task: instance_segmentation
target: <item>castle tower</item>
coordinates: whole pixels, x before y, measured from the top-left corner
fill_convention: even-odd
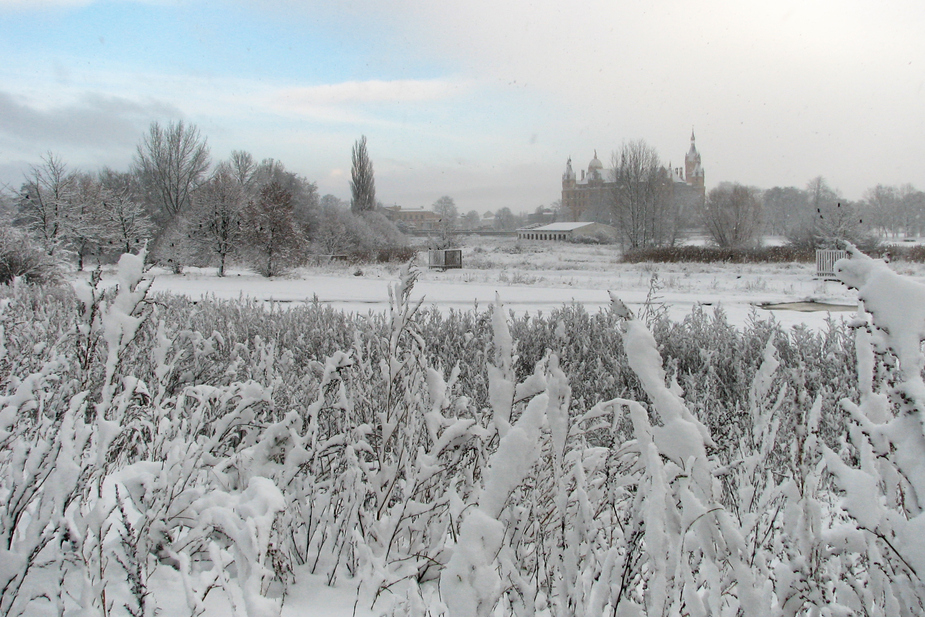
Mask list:
[[[565,171],[562,176],[561,214],[568,220],[577,220],[580,215],[579,194],[581,192],[576,189],[577,181],[576,175],[572,167],[571,156],[567,162]]]
[[[571,158],[569,157],[567,161],[566,169],[562,177],[563,189],[570,188],[574,188],[576,180],[575,174],[572,168]]]
[[[685,181],[690,185],[698,190],[702,196],[705,194],[705,180],[704,171],[701,162],[701,156],[696,147],[694,132],[692,128],[690,149],[685,157]]]

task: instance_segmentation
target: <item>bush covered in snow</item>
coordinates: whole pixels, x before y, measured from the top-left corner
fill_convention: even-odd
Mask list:
[[[15,228],[7,221],[0,219],[0,284],[8,284],[17,278],[31,284],[53,284],[62,281],[62,270],[61,265],[57,259],[49,255],[23,231]]]
[[[616,298],[610,311],[593,315],[569,305],[547,316],[512,318],[499,303],[485,311],[442,315],[410,302],[415,273],[406,271],[392,289],[391,310],[385,315],[350,316],[316,305],[274,311],[247,301],[203,303],[148,295],[140,257],[122,256],[117,290],[104,292],[94,278],[73,293],[13,286],[0,300],[0,614],[155,614],[163,609],[162,587],[182,588],[188,614],[202,614],[212,596],[222,596],[233,615],[279,615],[290,588],[310,573],[359,588],[357,599],[378,613],[401,615],[916,615],[925,610],[920,526],[925,392],[921,377],[925,315],[893,306],[925,307],[925,291],[858,254],[841,266],[845,282],[858,287],[873,320],[863,314],[849,327],[834,324],[824,333],[783,329],[757,318],[739,332],[718,312],[695,311],[682,323],[670,323],[655,306],[636,317]]]

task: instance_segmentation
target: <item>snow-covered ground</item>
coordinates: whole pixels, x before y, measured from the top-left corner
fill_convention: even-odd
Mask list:
[[[812,264],[621,264],[615,247],[558,243],[518,242],[513,239],[471,238],[463,250],[463,268],[444,272],[426,269],[426,254],[419,255],[421,274],[414,296],[442,310],[467,310],[477,306],[485,309],[498,294],[506,307],[516,313],[548,311],[563,304],[577,302],[593,312],[609,305],[608,291],[612,291],[633,309],[645,302],[654,274],[660,283],[655,299],[666,304],[673,319],[682,319],[696,305],[721,306],[733,323],[743,323],[756,309],[761,317],[768,315],[761,305],[810,301],[855,307],[857,295],[838,282],[818,279]],[[181,276],[155,269],[153,290],[182,294],[193,298],[212,297],[223,299],[246,297],[284,304],[315,300],[350,312],[384,311],[388,304],[388,286],[398,278],[398,265],[365,265],[331,264],[321,267],[300,269],[283,278],[267,279],[243,269],[232,269],[227,277],[217,278],[214,269],[188,268]],[[783,325],[823,326],[830,313],[826,311],[775,310],[771,314]],[[923,279],[920,267],[894,263],[900,273]],[[849,315],[850,311],[836,311],[835,318]]]

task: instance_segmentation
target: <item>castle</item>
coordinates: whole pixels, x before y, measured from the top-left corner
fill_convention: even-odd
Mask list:
[[[595,151],[593,158],[589,164],[587,171],[581,170],[580,178],[576,176],[569,157],[562,180],[561,215],[563,220],[578,221],[593,221],[611,223],[611,215],[612,191],[614,187],[613,170],[604,168]],[[690,148],[685,156],[685,164],[683,168],[662,169],[671,181],[671,199],[680,209],[703,204],[705,196],[704,172],[701,161],[701,156],[696,147],[694,132],[691,132]]]

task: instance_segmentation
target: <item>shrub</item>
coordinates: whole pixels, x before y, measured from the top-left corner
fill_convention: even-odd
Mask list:
[[[882,256],[889,255],[893,260],[910,262],[915,263],[925,263],[925,246],[919,245],[917,246],[897,246],[883,247],[877,252]]]
[[[576,244],[599,245],[606,245],[615,244],[617,241],[615,237],[609,234],[603,232],[599,232],[594,234],[582,234],[573,236],[572,235],[568,241]]]
[[[418,252],[415,248],[408,246],[395,246],[377,250],[377,263],[406,263],[416,258]]]
[[[59,262],[47,254],[22,231],[12,227],[7,223],[1,223],[0,228],[0,283],[9,284],[17,277],[30,284],[56,284],[62,281],[62,268]]]
[[[814,262],[816,254],[812,250],[792,247],[732,248],[724,248],[693,246],[677,246],[634,250],[625,252],[621,260],[625,263],[660,262],[687,262],[710,263],[714,262],[733,263],[771,263]]]
[[[407,245],[407,240],[394,224],[378,212],[367,212],[356,214],[333,205],[322,207],[323,214],[312,234],[311,250],[315,255],[343,256],[353,263],[382,263],[396,261],[408,261],[414,254]]]

